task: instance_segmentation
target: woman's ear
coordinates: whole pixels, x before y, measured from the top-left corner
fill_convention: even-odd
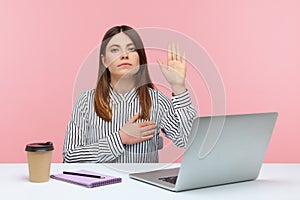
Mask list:
[[[107,66],[105,62],[105,58],[103,54],[101,54],[101,58],[102,62],[105,67],[106,69],[107,67]]]

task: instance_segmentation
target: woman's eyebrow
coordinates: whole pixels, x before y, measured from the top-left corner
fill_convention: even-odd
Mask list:
[[[111,45],[107,48],[116,47],[120,47],[120,45],[114,44]]]
[[[126,45],[127,47],[135,44],[132,43],[130,43]]]
[[[117,47],[121,47],[121,46],[117,44],[113,44],[108,47],[108,48],[115,47],[113,46]],[[125,46],[127,47],[135,44],[132,43],[129,43]]]

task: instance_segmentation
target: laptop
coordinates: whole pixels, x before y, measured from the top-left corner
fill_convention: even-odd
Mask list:
[[[148,172],[134,173],[129,174],[130,178],[137,180],[172,191],[181,191],[207,187],[254,180],[258,177],[266,152],[274,127],[278,114],[279,113],[274,112],[270,113],[264,113],[233,115],[196,117],[193,122],[187,145],[183,156],[180,168],[163,169]]]

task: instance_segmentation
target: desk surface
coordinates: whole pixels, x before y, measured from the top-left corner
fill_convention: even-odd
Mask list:
[[[180,166],[177,164],[161,164],[51,164],[51,174],[60,173],[64,170],[74,170],[85,169],[122,177],[122,183],[121,183],[90,189],[52,179],[45,183],[31,183],[28,179],[28,171],[27,164],[0,164],[0,172],[1,176],[0,180],[1,196],[10,199],[19,199],[44,200],[49,199],[53,200],[68,199],[76,200],[77,199],[118,199],[118,198],[134,200],[134,199],[145,200],[149,199],[153,200],[162,199],[186,199],[190,200],[194,199],[217,200],[235,199],[240,200],[246,199],[265,200],[287,199],[290,200],[300,200],[300,164],[264,164],[256,181],[253,181],[194,190],[176,193],[172,192],[140,182],[133,180],[128,177],[128,173],[166,167]]]

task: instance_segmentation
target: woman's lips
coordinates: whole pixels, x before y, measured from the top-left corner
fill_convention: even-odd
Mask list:
[[[129,63],[123,63],[117,66],[120,66],[118,67],[125,66],[131,66],[131,64]]]

